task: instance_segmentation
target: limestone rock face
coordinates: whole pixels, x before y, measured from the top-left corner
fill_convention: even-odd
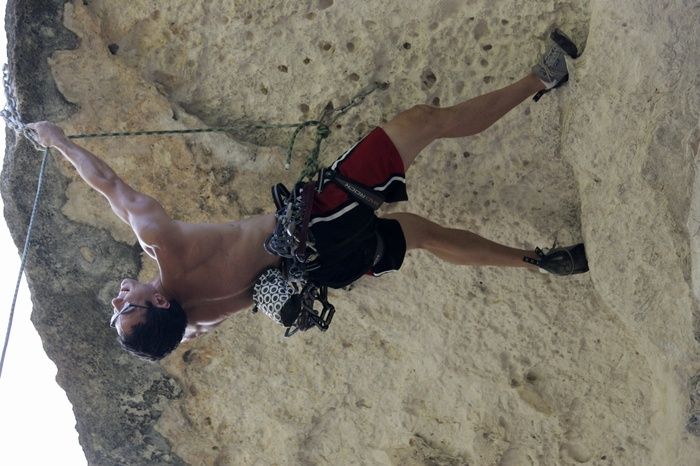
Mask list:
[[[528,100],[479,136],[434,142],[408,171],[409,202],[383,211],[408,211],[521,248],[586,241],[591,273],[565,279],[521,270],[454,267],[420,251],[409,253],[400,273],[358,281],[351,291],[335,291],[331,297],[338,310],[328,333],[313,330],[287,340],[269,319],[243,311],[212,332],[182,346],[159,365],[145,363],[121,352],[108,325],[109,303],[124,276],[148,278],[158,270],[142,254],[132,233],[58,155],[50,160],[27,273],[34,302],[33,319],[74,408],[82,445],[91,464],[236,464],[555,465],[565,464],[693,465],[700,451],[700,398],[698,332],[700,193],[694,169],[700,144],[699,10],[695,1],[418,1],[202,1],[8,1],[9,59],[24,120],[54,119],[69,133],[207,127],[245,121],[296,122],[316,118],[330,103],[337,109],[373,80],[390,83],[340,119],[323,148],[326,163],[372,128],[414,104],[447,106],[506,85],[525,75],[545,47],[548,31],[557,24],[580,44],[585,53],[573,63],[569,86],[544,96],[538,104]],[[282,167],[289,131],[248,131],[177,137],[139,137],[83,141],[134,187],[159,199],[174,218],[185,221],[225,221],[272,210],[269,185],[294,181],[303,161],[302,149],[288,172]],[[19,245],[24,239],[40,158],[27,142],[10,138],[2,181],[5,216]]]

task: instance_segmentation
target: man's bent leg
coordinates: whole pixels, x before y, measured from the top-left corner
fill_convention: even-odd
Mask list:
[[[471,232],[464,230],[443,227],[418,215],[407,213],[392,213],[384,217],[396,220],[400,223],[406,242],[406,249],[425,249],[445,261],[459,265],[488,266],[515,267],[524,267],[538,270],[537,266],[524,262],[523,257],[537,258],[535,251],[512,248],[493,242]]]
[[[486,129],[528,97],[545,88],[544,84],[532,73],[524,78],[506,87],[446,108],[440,108],[427,105],[418,105],[401,113],[384,125],[382,127],[394,144],[401,156],[406,171],[420,151],[436,139],[462,137],[476,134]]]

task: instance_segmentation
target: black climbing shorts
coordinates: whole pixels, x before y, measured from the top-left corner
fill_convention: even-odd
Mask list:
[[[309,224],[320,256],[320,267],[309,274],[311,279],[334,288],[344,287],[366,274],[377,276],[399,269],[404,259],[406,248],[405,238],[398,220],[378,218],[371,208],[359,202],[336,184],[329,182],[315,196]],[[383,194],[385,201],[391,203],[407,200],[404,169],[403,163],[397,150],[382,128],[375,128],[372,132],[339,157],[331,167],[350,180]]]

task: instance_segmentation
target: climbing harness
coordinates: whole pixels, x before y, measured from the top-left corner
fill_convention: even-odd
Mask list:
[[[333,305],[328,302],[327,295],[328,284],[317,278],[313,280],[309,278],[308,274],[320,268],[319,255],[309,225],[315,192],[320,192],[327,183],[334,182],[354,198],[374,210],[378,209],[385,200],[382,195],[343,176],[335,170],[328,168],[318,170],[317,181],[298,182],[291,192],[281,183],[272,187],[272,195],[276,208],[276,226],[274,231],[264,244],[265,249],[271,254],[282,258],[282,268],[268,268],[258,277],[254,285],[253,297],[255,305],[253,312],[261,311],[277,323],[286,327],[285,336],[289,337],[299,331],[304,331],[315,326],[323,332],[328,329],[335,310]],[[377,234],[377,253],[380,258],[383,253],[383,243]],[[317,311],[313,306],[317,301],[322,305],[321,309]],[[375,257],[374,264],[379,260]]]
[[[361,104],[366,97],[378,89],[384,90],[388,87],[387,83],[375,82],[363,89],[350,102],[335,110],[330,102],[323,111],[319,119],[287,124],[271,124],[263,122],[247,122],[241,121],[229,126],[191,129],[117,132],[67,135],[69,139],[162,135],[170,135],[217,132],[230,132],[261,129],[278,129],[295,128],[286,154],[285,169],[290,167],[295,142],[301,131],[308,127],[316,127],[315,145],[306,158],[304,166],[299,177],[299,182],[309,178],[318,172],[321,142],[329,136],[331,127],[337,119],[351,109]],[[36,150],[42,151],[42,160],[38,178],[36,193],[23,250],[21,262],[10,312],[2,354],[0,358],[0,378],[1,376],[12,325],[19,287],[26,263],[32,231],[38,208],[49,150],[39,143],[36,133],[24,123],[20,115],[14,93],[15,87],[6,64],[3,69],[3,81],[6,100],[6,106],[0,113],[7,126],[30,141]],[[316,326],[325,331],[333,315],[333,307],[327,301],[327,289],[310,289],[301,295],[302,309],[313,309],[314,300],[321,302],[324,307],[319,313],[311,312],[296,319],[296,329],[303,330]],[[290,335],[297,331],[288,329],[286,333]],[[307,247],[305,241],[302,249]]]

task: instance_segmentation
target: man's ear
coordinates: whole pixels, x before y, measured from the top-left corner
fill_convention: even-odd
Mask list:
[[[154,304],[158,307],[163,308],[170,308],[170,304],[169,300],[162,295],[158,293],[155,293],[154,296],[155,300]]]

